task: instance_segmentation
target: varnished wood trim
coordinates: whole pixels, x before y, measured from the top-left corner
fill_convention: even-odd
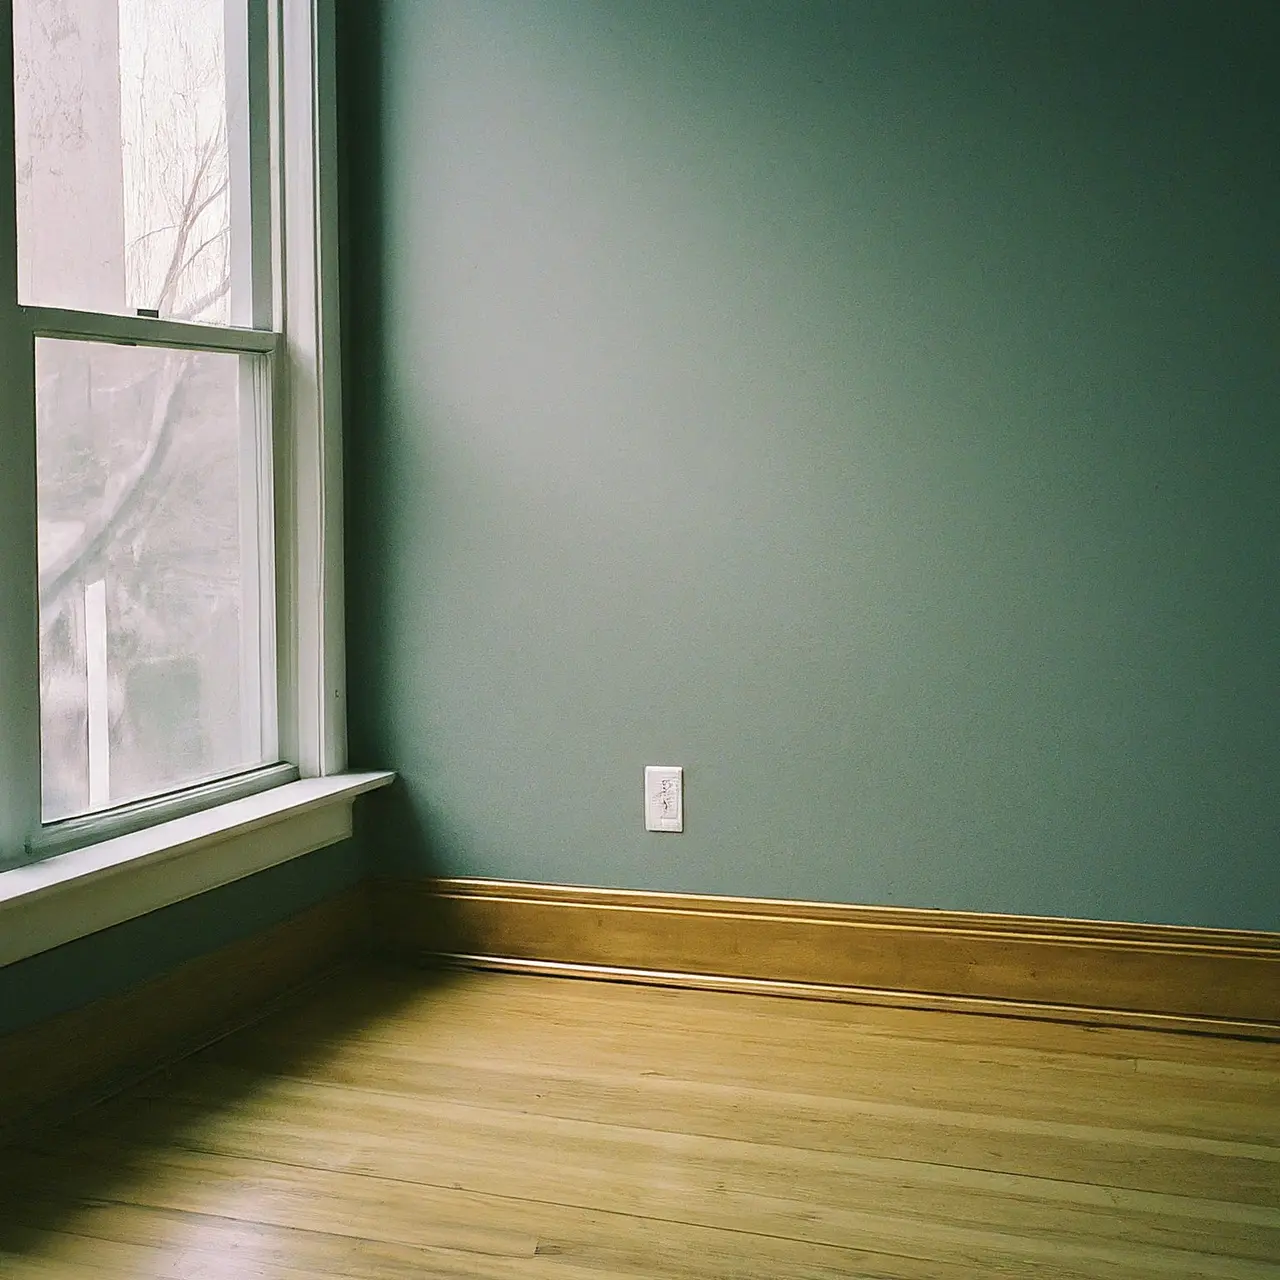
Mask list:
[[[390,948],[478,965],[641,981],[748,989],[821,998],[1280,1038],[1280,935],[1256,932],[596,889],[455,878],[430,882],[383,882],[374,889],[375,932]]]
[[[362,948],[369,931],[369,896],[363,885],[333,897],[268,930],[191,961],[147,983],[0,1038],[0,1145],[15,1133],[58,1120],[262,1016],[276,1002],[335,968]]]

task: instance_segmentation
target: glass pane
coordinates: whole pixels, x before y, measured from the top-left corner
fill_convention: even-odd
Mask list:
[[[244,125],[245,0],[13,0],[15,78],[19,299],[22,303],[127,314],[153,310],[166,317],[213,323],[243,323],[250,303],[235,261],[249,253],[247,228],[233,210],[246,209],[247,149],[228,133],[229,89],[235,127]]]
[[[264,661],[261,633],[265,523],[257,501],[265,358],[37,338],[36,361],[43,817],[46,823],[265,763],[275,750],[262,714],[271,664]]]

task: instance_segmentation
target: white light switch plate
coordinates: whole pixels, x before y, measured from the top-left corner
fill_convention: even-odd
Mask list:
[[[652,832],[683,832],[683,771],[681,766],[645,766],[645,829]]]

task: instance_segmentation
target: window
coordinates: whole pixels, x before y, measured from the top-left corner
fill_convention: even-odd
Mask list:
[[[0,120],[0,172],[0,661],[0,862],[69,847],[297,777],[331,774],[344,768],[333,201],[331,19],[327,0],[0,0],[3,46],[12,50],[12,116]]]

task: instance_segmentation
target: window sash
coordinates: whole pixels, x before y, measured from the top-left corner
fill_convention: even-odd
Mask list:
[[[274,518],[273,379],[271,353],[254,350],[267,335],[249,332],[249,350],[227,349],[226,334],[203,332],[195,325],[200,354],[232,357],[240,381],[236,399],[240,422],[235,449],[222,463],[235,469],[238,515],[236,589],[239,616],[237,721],[241,747],[238,759],[189,775],[189,782],[155,786],[129,799],[108,801],[104,789],[95,797],[94,778],[104,785],[106,774],[94,774],[93,694],[90,688],[88,705],[90,721],[88,808],[67,814],[65,809],[43,817],[40,828],[27,842],[28,857],[138,827],[172,810],[190,811],[190,802],[176,800],[158,807],[151,802],[163,795],[204,796],[207,804],[221,800],[220,781],[249,772],[260,772],[280,760],[277,694],[277,614],[279,603],[275,583]],[[191,349],[174,345],[77,334],[70,342],[77,348],[112,347],[170,353]],[[105,723],[100,723],[98,761],[103,764],[116,753],[107,747]],[[41,635],[49,623],[43,599],[40,608]],[[202,649],[197,660],[202,671],[213,653]],[[105,327],[138,331],[140,326],[108,323]],[[76,767],[74,751],[72,757],[58,756],[64,766]],[[48,815],[50,797],[42,793],[42,815]],[[42,779],[54,765],[42,759]],[[224,728],[220,751],[229,749]],[[123,744],[122,762],[129,759],[129,747]],[[276,781],[293,781],[296,770]],[[151,774],[151,782],[159,784],[161,775]],[[146,714],[145,702],[134,709]],[[135,775],[134,784],[149,780]]]
[[[216,0],[221,13],[222,53],[217,100],[225,128],[227,228],[231,231],[227,265],[231,288],[228,319],[213,322],[221,326],[279,329],[280,295],[275,279],[279,194],[273,175],[273,134],[279,128],[278,81],[280,9],[292,0]],[[66,290],[41,275],[40,283],[27,282],[36,293],[21,300],[32,306],[98,312],[102,311],[89,297],[57,297]],[[38,258],[53,247],[39,244],[41,216],[50,213],[52,193],[33,190],[22,227],[32,238],[29,248]],[[41,110],[33,87],[19,96],[12,74],[13,44],[13,10],[20,0],[3,0],[9,83],[18,101],[39,118]],[[56,78],[59,68],[65,73],[73,69],[77,55],[65,66],[54,49],[45,48],[48,37],[33,32],[23,33],[22,52],[28,57],[52,54],[56,65],[44,69]],[[122,123],[138,103],[126,94],[123,78],[119,100],[122,128],[117,139],[125,161],[138,141]],[[133,311],[126,282],[125,293],[107,305],[112,314],[154,316],[155,312]],[[122,191],[125,243],[121,246],[128,274],[128,214],[130,185],[127,171]],[[90,0],[91,11],[106,5],[112,11],[125,0]],[[34,138],[14,139],[16,154],[34,145]],[[119,28],[122,78],[124,74],[124,24]],[[82,92],[111,92],[96,81]],[[146,232],[147,237],[173,229],[157,225]],[[160,54],[160,66],[171,71],[175,64]],[[24,14],[37,27],[34,13]],[[22,0],[23,5],[34,5],[38,0]]]

